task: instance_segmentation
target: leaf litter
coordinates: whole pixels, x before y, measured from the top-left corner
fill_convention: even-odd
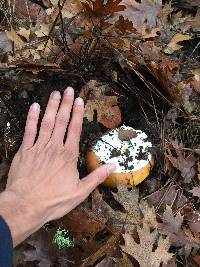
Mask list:
[[[13,6],[11,1],[0,4],[0,134],[0,174],[2,191],[5,186],[9,165],[22,135],[26,111],[21,108],[38,99],[44,107],[45,99],[56,85],[62,90],[69,82],[74,86],[78,95],[84,98],[85,108],[82,143],[79,166],[81,175],[86,175],[85,154],[89,145],[104,132],[125,123],[137,129],[144,129],[152,138],[156,157],[156,165],[150,177],[136,188],[128,189],[121,185],[115,190],[101,187],[95,191],[89,199],[59,221],[52,222],[47,230],[42,229],[23,243],[21,247],[15,251],[17,262],[15,266],[39,266],[43,267],[58,266],[136,266],[195,266],[199,262],[200,244],[199,202],[200,193],[199,140],[200,132],[199,117],[200,113],[199,88],[199,16],[200,12],[198,0],[189,1],[133,0],[100,0],[86,1],[72,0],[68,1],[46,0],[41,1],[17,0]],[[65,227],[73,238],[74,248],[66,248],[60,251],[54,247],[52,240],[56,229],[61,226]],[[135,132],[120,132],[120,140],[128,140],[134,137]]]

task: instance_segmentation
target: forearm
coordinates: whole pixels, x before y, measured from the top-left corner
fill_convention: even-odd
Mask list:
[[[24,240],[31,234],[41,227],[45,222],[45,221],[37,219],[33,209],[29,207],[25,201],[24,201],[13,192],[8,190],[3,192],[0,195],[0,216],[2,216],[7,223],[10,229],[13,240],[13,244],[14,248],[16,246]]]

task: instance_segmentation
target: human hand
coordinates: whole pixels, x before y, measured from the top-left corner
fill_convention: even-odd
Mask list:
[[[7,222],[11,230],[13,241],[15,246],[21,242],[32,233],[37,230],[44,224],[49,221],[60,218],[77,206],[101,183],[114,171],[115,167],[111,164],[106,164],[97,169],[82,180],[79,179],[79,173],[77,169],[77,164],[79,153],[79,144],[82,127],[84,108],[84,104],[82,98],[77,98],[74,102],[74,90],[69,86],[64,93],[62,101],[59,108],[61,96],[59,92],[55,91],[51,94],[40,128],[38,138],[36,139],[38,121],[40,110],[39,104],[35,103],[31,106],[28,114],[23,141],[12,162],[8,177],[6,190],[0,196],[0,213]],[[66,141],[63,140],[68,126],[68,129]],[[72,118],[69,124],[72,106],[73,106]]]

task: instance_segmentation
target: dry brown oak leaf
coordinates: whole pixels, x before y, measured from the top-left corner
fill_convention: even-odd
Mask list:
[[[177,155],[177,157],[174,157],[169,147],[167,149],[167,157],[173,166],[180,171],[185,183],[190,183],[192,178],[196,175],[195,165],[196,163],[196,158],[189,156],[191,157],[185,157],[185,156],[182,151],[183,145],[182,143],[178,143],[178,142],[177,138],[174,142],[174,140],[170,140],[170,144],[173,148],[175,151]]]
[[[159,267],[162,262],[166,264],[173,256],[173,254],[172,253],[168,253],[168,251],[170,247],[170,243],[168,238],[165,239],[160,236],[158,238],[158,232],[159,231],[155,230],[151,233],[150,228],[147,224],[145,224],[141,227],[137,226],[137,230],[140,242],[139,245],[130,234],[126,233],[123,236],[125,241],[125,245],[121,247],[123,252],[127,253],[132,256],[139,262],[140,266],[141,267]],[[154,246],[157,241],[157,248],[153,251]]]
[[[94,0],[96,1],[91,1],[91,4],[86,3],[82,3],[85,9],[89,14],[90,16],[99,17],[109,16],[114,14],[115,12],[122,11],[125,9],[125,6],[120,4],[122,0],[110,0],[106,1],[102,0]]]
[[[116,29],[118,29],[121,33],[126,34],[124,33],[128,33],[132,31],[133,31],[133,23],[128,19],[124,19],[124,17],[123,16],[119,16],[119,18],[115,23],[115,25],[114,25]]]
[[[162,0],[141,0],[141,4],[137,1],[133,0],[124,0],[120,3],[126,6],[126,8],[124,11],[120,12],[120,16],[121,15],[133,22],[134,26],[137,28],[141,28],[145,21],[149,29],[156,27],[157,23],[157,17],[159,14],[162,8]]]
[[[89,95],[85,106],[84,117],[87,117],[88,121],[93,121],[95,110],[97,113],[97,121],[104,125],[105,126],[110,129],[115,128],[120,124],[121,120],[121,112],[118,106],[117,105],[117,96],[108,96],[104,94],[112,89],[107,85],[103,85],[95,80],[91,80],[81,89],[80,96],[84,98],[85,96],[85,98]]]

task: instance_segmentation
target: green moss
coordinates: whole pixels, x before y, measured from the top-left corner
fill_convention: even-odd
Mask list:
[[[73,247],[74,245],[74,244],[73,240],[70,239],[68,235],[68,231],[66,229],[59,227],[56,231],[56,232],[53,239],[53,243],[57,245],[60,248],[58,249],[62,249],[68,247]]]

